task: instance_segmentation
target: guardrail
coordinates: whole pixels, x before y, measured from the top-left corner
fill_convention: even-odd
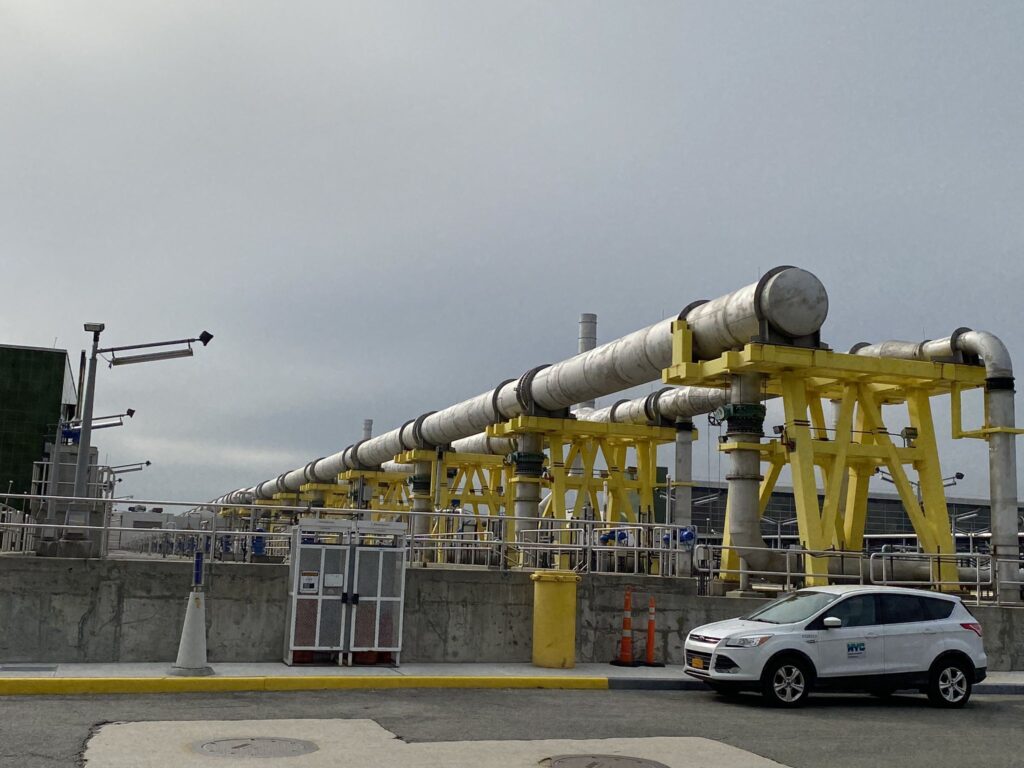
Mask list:
[[[977,604],[986,601],[999,601],[993,576],[993,560],[991,556],[974,553],[934,554],[919,552],[862,552],[854,551],[757,548],[699,544],[694,551],[693,562],[694,571],[698,578],[739,582],[742,577],[756,577],[779,584],[785,591],[801,587],[814,577],[807,574],[807,558],[827,561],[827,580],[831,583],[848,583],[911,587],[960,592]],[[722,566],[726,552],[734,553],[740,558],[749,553],[771,553],[782,566],[768,569],[730,568]],[[1007,594],[1001,602],[1020,602],[1021,594]],[[1014,566],[1019,570],[1024,562],[1013,559]],[[956,578],[949,578],[950,570],[956,574]],[[1023,580],[1018,583],[1018,590],[1024,587]]]
[[[809,583],[808,569],[825,574],[830,583],[869,583],[964,592],[974,601],[1021,602],[1024,580],[1010,581],[1010,594],[998,595],[992,568],[1005,561],[1023,575],[1021,560],[998,560],[982,553],[934,554],[909,551],[874,552],[733,547],[702,541],[693,527],[662,524],[476,516],[466,512],[442,510],[429,513],[404,512],[386,513],[411,523],[419,514],[433,519],[432,533],[405,536],[410,562],[499,569],[532,569],[555,568],[585,572],[698,577],[700,593],[708,593],[711,582],[739,582],[753,578],[787,591]],[[244,512],[231,520],[232,527],[222,527],[227,521],[211,513],[203,521],[185,516],[172,518],[177,527],[141,528],[110,525],[109,502],[103,525],[55,524],[25,516],[19,523],[12,514],[0,518],[1,553],[32,552],[39,540],[71,534],[106,541],[100,556],[133,556],[190,559],[197,550],[205,551],[211,561],[284,562],[289,558],[291,521],[301,518],[364,518],[378,513],[366,510],[281,506],[270,508],[284,519],[266,524],[269,530],[252,530],[251,506],[219,504],[217,508]],[[742,558],[749,553],[772,553],[772,568],[725,567],[723,555],[729,551]],[[196,509],[195,503],[157,501],[145,504]],[[827,566],[809,569],[808,559],[826,562]],[[43,502],[51,497],[23,495]],[[61,497],[61,503],[82,501]]]

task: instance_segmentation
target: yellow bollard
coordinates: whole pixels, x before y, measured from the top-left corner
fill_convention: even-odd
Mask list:
[[[532,661],[535,666],[559,669],[567,669],[575,667],[576,621],[576,586],[581,578],[572,571],[540,571],[532,574],[531,579],[534,583],[534,604]]]

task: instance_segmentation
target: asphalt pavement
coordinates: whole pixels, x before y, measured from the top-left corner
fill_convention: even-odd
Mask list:
[[[407,743],[451,742],[454,755],[466,742],[583,739],[703,739],[732,747],[792,768],[869,768],[895,764],[903,768],[931,768],[948,765],[981,764],[989,768],[1021,766],[1024,753],[1024,696],[975,696],[965,710],[936,710],[921,696],[896,696],[886,701],[867,696],[815,696],[806,707],[793,711],[766,710],[754,695],[730,701],[705,691],[594,690],[457,690],[407,689],[199,694],[52,696],[0,697],[0,765],[4,768],[78,768],[92,735],[106,723],[162,723],[167,739],[132,739],[140,765],[177,766],[174,721],[238,721],[238,734],[289,736],[289,720],[370,720]],[[224,762],[222,758],[208,758],[211,767],[248,764],[289,766],[293,759]],[[281,721],[280,730],[252,721]],[[350,764],[340,752],[335,763],[340,768]],[[91,759],[87,768],[103,768],[103,763]],[[380,765],[388,765],[389,758],[382,754]],[[764,765],[752,757],[748,765]]]

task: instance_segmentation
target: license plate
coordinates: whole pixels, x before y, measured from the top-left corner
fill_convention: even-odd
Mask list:
[[[698,669],[704,669],[704,664],[703,659],[696,657],[691,657],[691,667]]]

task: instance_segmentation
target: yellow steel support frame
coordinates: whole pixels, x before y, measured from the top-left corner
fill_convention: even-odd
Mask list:
[[[494,437],[514,437],[528,432],[542,435],[548,459],[543,483],[550,489],[550,499],[543,516],[563,520],[569,518],[582,519],[584,506],[588,502],[596,518],[609,523],[653,522],[654,494],[656,486],[658,446],[675,440],[675,428],[653,426],[595,422],[532,416],[519,416],[509,421],[489,427],[488,434]],[[569,491],[575,491],[575,500],[570,510],[566,500]],[[579,458],[581,472],[575,475],[571,469]],[[597,469],[598,459],[603,460],[606,470]],[[600,494],[605,495],[606,505],[600,503]]]
[[[407,473],[376,470],[347,470],[338,476],[339,487],[347,489],[343,506],[357,507],[360,501],[358,495],[361,487],[370,489],[368,502],[372,520],[393,520],[398,515],[409,510],[411,504]]]
[[[871,476],[882,466],[889,472],[924,551],[936,554],[955,552],[948,516],[930,400],[934,395],[953,395],[953,436],[983,436],[991,429],[964,432],[960,424],[960,392],[984,386],[985,370],[978,366],[855,356],[828,351],[752,343],[707,362],[692,362],[690,332],[684,321],[676,322],[673,365],[664,371],[663,380],[669,384],[726,387],[732,375],[743,373],[764,374],[766,393],[781,397],[786,420],[780,438],[753,445],[721,443],[720,451],[757,448],[768,468],[761,485],[760,510],[762,517],[783,466],[791,467],[800,542],[808,550],[861,550],[867,513],[868,485]],[[904,405],[911,428],[903,446],[896,446],[883,420],[882,405]],[[828,558],[805,558],[807,584],[824,583],[828,574]],[[826,400],[840,404],[835,430],[828,428],[823,405]],[[956,581],[956,565],[951,561],[936,568],[935,577],[944,581]],[[907,464],[917,472],[920,499],[905,469]],[[738,569],[738,558],[727,552],[723,568]],[[824,482],[819,484],[816,472],[820,470]],[[727,529],[723,544],[729,544]]]
[[[512,437],[532,433],[542,436],[542,447],[548,455],[545,471],[539,482],[550,490],[548,499],[541,509],[541,516],[561,521],[584,518],[584,506],[589,504],[595,519],[611,524],[622,523],[653,522],[654,500],[657,472],[657,447],[675,440],[675,429],[654,426],[590,422],[568,419],[521,415],[507,422],[489,427],[487,433],[493,437]],[[569,555],[560,555],[558,567],[570,568]],[[559,540],[568,546],[572,535],[564,529]],[[575,496],[571,509],[566,501],[571,490]],[[530,478],[514,478],[511,482],[534,481]],[[606,469],[598,469],[598,460],[603,460]],[[578,460],[580,466],[578,474],[572,470]],[[600,501],[602,493],[605,499],[604,506]]]
[[[308,483],[300,486],[299,493],[300,502],[311,503],[315,502],[329,508],[344,508],[349,506],[349,489],[347,484],[317,483]]]
[[[483,533],[489,518],[496,519],[508,515],[512,505],[512,467],[506,464],[504,457],[490,454],[476,454],[429,450],[411,450],[396,456],[396,462],[412,464],[421,462],[430,464],[432,483],[430,494],[436,509],[452,510],[454,500],[458,499],[461,507],[476,516],[474,531],[458,530],[464,521],[452,517],[438,516],[431,521],[431,536],[450,536],[456,533]],[[503,536],[515,538],[515,521],[505,520]],[[444,561],[445,550],[439,545],[434,557],[438,563]]]

